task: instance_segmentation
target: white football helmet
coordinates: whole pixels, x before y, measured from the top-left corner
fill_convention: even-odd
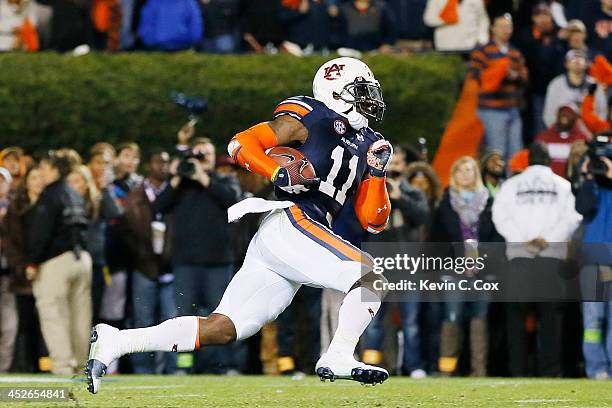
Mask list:
[[[382,120],[385,108],[380,85],[367,65],[358,59],[346,57],[339,57],[331,60],[323,64],[316,73],[313,82],[313,92],[314,98],[324,103],[327,107],[340,114],[346,116],[353,110],[368,118],[378,121]]]

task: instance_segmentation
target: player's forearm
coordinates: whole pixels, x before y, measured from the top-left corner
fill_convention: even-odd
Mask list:
[[[391,206],[386,186],[386,178],[382,177],[371,177],[362,183],[357,194],[355,205],[356,214],[363,228],[371,233],[379,233],[385,228],[391,211]]]
[[[278,138],[268,123],[260,123],[234,136],[228,145],[228,153],[239,165],[250,171],[261,175],[269,180],[272,180],[279,168],[278,164],[266,155],[265,150],[278,145]]]

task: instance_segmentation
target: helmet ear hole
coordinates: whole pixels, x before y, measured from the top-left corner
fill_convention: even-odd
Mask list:
[[[332,91],[332,95],[335,100],[339,100],[340,98],[340,94],[338,94],[338,93],[334,91],[333,93]]]

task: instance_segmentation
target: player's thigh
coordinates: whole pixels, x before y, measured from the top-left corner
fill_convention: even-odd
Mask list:
[[[257,247],[262,257],[271,268],[287,279],[310,286],[335,289],[346,293],[362,276],[367,270],[370,256],[336,235],[328,228],[307,218],[299,211],[292,208],[275,215],[273,219],[263,225],[258,234]]]
[[[231,319],[235,327],[238,340],[252,336],[267,322],[276,319],[281,312],[289,305],[300,285],[279,275],[256,260],[250,259],[248,254],[242,267],[233,278],[226,289],[219,305],[214,313],[223,314]]]

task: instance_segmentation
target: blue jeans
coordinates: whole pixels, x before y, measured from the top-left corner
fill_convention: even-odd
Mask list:
[[[471,320],[482,320],[487,318],[488,314],[488,309],[489,303],[484,301],[476,302],[459,302],[455,301],[453,302],[448,302],[444,304],[444,320],[446,321],[459,323]]]
[[[602,301],[600,302],[583,302],[582,306],[583,314],[583,325],[584,329],[583,338],[583,353],[585,361],[586,375],[593,379],[597,374],[606,373],[612,377],[612,301]],[[585,265],[581,271],[581,283],[585,292],[595,293],[595,283],[598,279],[598,267],[595,265]],[[609,299],[612,292],[612,282],[599,283],[600,289],[605,298]]]
[[[522,135],[522,120],[518,108],[502,109],[495,109],[480,107],[478,109],[478,115],[484,126],[485,130],[485,140],[488,147],[501,151],[506,162],[517,152],[523,148]]]
[[[162,283],[150,279],[139,272],[134,271],[132,279],[132,299],[133,319],[134,327],[137,328],[152,326],[162,321],[176,317],[177,313],[174,297],[174,290],[172,282],[168,283]],[[163,353],[163,366],[160,370],[156,370],[155,353],[136,353],[131,356],[134,372],[136,374],[153,374],[157,372],[173,373],[176,369],[176,364],[177,354],[168,352],[170,353]]]
[[[532,130],[533,134],[529,140],[534,140],[540,132],[546,128],[543,117],[544,111],[545,99],[545,95],[540,95],[534,94],[532,97],[532,105],[533,125]]]
[[[233,264],[221,264],[223,265],[200,266],[180,265],[174,266],[175,283],[175,296],[179,316],[207,316],[215,310],[221,299],[227,286],[232,278],[234,269]],[[236,363],[233,357],[235,353],[232,346],[208,346],[196,351],[193,372],[223,373],[230,369],[236,368]]]
[[[207,53],[226,54],[233,53],[237,50],[238,42],[238,38],[237,34],[233,33],[227,33],[215,37],[209,38],[204,38],[201,47],[201,51]]]
[[[400,314],[401,324],[401,328],[404,338],[404,345],[402,371],[408,373],[417,369],[423,369],[421,354],[420,331],[418,319],[421,304],[414,302],[397,303]],[[378,313],[365,331],[364,345],[366,349],[382,350],[384,341],[384,317],[388,304],[383,303]]]
[[[121,0],[121,17],[120,42],[122,49],[130,49],[134,46],[135,40],[135,36],[132,30],[132,24],[134,13],[135,4],[135,0]]]

